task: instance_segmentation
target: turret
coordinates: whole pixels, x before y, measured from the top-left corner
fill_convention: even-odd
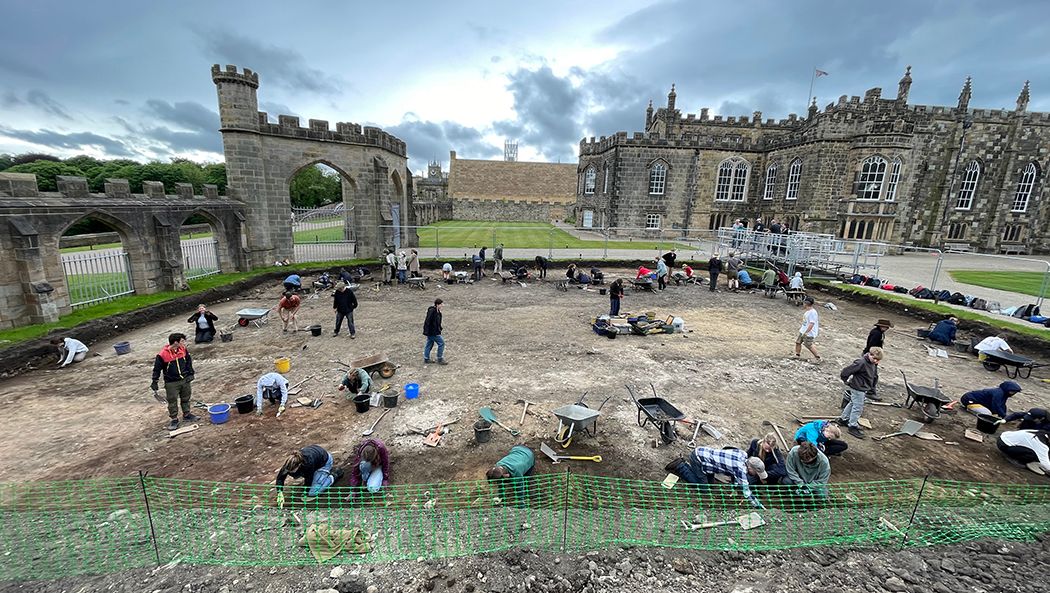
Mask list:
[[[907,65],[905,75],[900,79],[898,88],[897,101],[901,103],[907,103],[908,96],[910,91],[910,87],[912,82],[912,78],[910,74],[911,66]]]
[[[1016,109],[1017,112],[1022,112],[1026,111],[1030,100],[1030,94],[1029,81],[1026,80],[1020,93],[1017,100]]]
[[[652,123],[653,117],[653,106],[651,98],[648,103],[648,107],[646,111],[645,130],[648,130]]]
[[[217,88],[221,129],[227,129],[231,128],[253,130],[258,130],[258,108],[257,91],[259,84],[258,74],[246,68],[240,73],[235,65],[227,65],[224,70],[216,63],[212,68],[212,79]]]
[[[813,119],[817,115],[818,109],[816,102],[816,98],[814,95],[808,109],[808,118]]]
[[[668,111],[675,111],[676,96],[675,85],[674,82],[668,95],[667,106]]]
[[[968,109],[968,105],[972,95],[972,77],[968,76],[960,93],[957,109],[960,111],[965,111]]]

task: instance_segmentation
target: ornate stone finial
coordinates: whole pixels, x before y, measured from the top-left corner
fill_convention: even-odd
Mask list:
[[[676,96],[675,85],[673,82],[671,89],[668,95],[668,100],[667,107],[669,111],[673,111],[675,108]]]
[[[911,70],[911,66],[909,64],[906,68],[906,72],[899,82],[897,101],[904,103],[908,102],[907,101],[912,81],[912,78],[910,74]]]
[[[818,109],[816,102],[816,98],[815,95],[812,99],[811,103],[808,108],[808,117],[811,119],[817,115]]]
[[[652,99],[650,99],[646,111],[645,128],[647,131],[652,123],[653,117],[653,106]]]
[[[1030,81],[1026,80],[1018,97],[1016,109],[1018,112],[1022,112],[1026,111],[1030,98]]]
[[[962,111],[968,110],[968,105],[972,95],[972,77],[968,75],[960,94],[957,108]]]

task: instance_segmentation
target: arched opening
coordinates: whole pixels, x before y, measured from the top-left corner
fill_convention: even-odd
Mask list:
[[[353,211],[355,186],[351,177],[343,170],[326,161],[315,161],[302,166],[289,178],[289,194],[292,211],[291,215],[293,236],[294,255],[296,262],[341,260],[354,258],[356,235],[353,222]]]
[[[394,245],[395,249],[401,249],[404,237],[401,232],[406,222],[402,220],[402,216],[406,215],[403,205],[404,194],[405,196],[403,185],[399,174],[395,169],[391,174],[392,191],[391,208],[391,227],[386,234],[389,238],[389,243]]]
[[[72,222],[60,236],[58,246],[69,307],[78,308],[117,298],[135,292],[130,258],[127,251],[129,230],[122,222],[104,213],[94,212]]]
[[[189,280],[219,273],[222,267],[220,253],[220,240],[222,236],[221,225],[213,218],[202,211],[194,211],[182,221],[180,229],[180,243],[183,265],[183,274],[185,279]]]

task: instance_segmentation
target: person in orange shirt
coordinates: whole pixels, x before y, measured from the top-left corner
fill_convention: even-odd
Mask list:
[[[301,305],[301,298],[297,295],[289,291],[285,291],[276,308],[283,323],[283,331],[287,333],[289,322],[293,327],[293,331],[298,331],[296,315]]]

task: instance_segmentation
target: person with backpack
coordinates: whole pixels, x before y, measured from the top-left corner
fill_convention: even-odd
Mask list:
[[[928,339],[934,342],[949,346],[953,344],[957,334],[957,327],[958,319],[955,317],[950,317],[937,323],[934,328],[929,334]]]

